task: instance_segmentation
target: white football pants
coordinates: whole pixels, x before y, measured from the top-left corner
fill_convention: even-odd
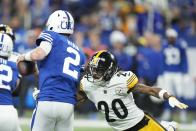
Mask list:
[[[161,83],[158,83],[158,87],[159,85],[161,89],[162,88],[166,90],[173,95],[177,96],[178,98],[183,97],[183,91],[185,88],[183,85],[183,75],[182,73],[165,72],[162,77],[162,79]]]
[[[12,105],[0,105],[0,131],[21,131],[21,127],[20,129],[19,123],[17,111]]]
[[[32,131],[73,131],[74,110],[74,105],[67,103],[60,102],[44,101],[39,101],[37,106],[33,113],[32,117],[31,128]]]

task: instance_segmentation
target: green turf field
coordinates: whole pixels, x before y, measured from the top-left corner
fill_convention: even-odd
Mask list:
[[[86,127],[78,127],[73,131],[112,131],[112,129],[106,128],[92,128],[88,127],[90,128]],[[31,123],[29,122],[26,123],[26,122],[22,124],[22,131],[30,131],[30,128],[28,124],[27,126],[27,123]],[[193,115],[194,116],[196,115],[193,113],[189,113],[187,116],[189,121],[188,121],[190,124],[193,119]],[[28,111],[25,113],[25,117],[29,119],[28,121],[29,121],[32,113],[32,111]],[[82,117],[78,115],[77,114],[77,118],[75,119],[82,118],[88,117],[88,115],[85,115],[85,117],[83,115]],[[174,120],[178,121],[179,117],[178,119],[178,115],[175,115]],[[194,130],[177,130],[180,131],[196,131],[196,129],[192,129]],[[100,118],[100,116],[97,117]]]
[[[84,128],[75,128],[75,130],[73,131],[112,131],[112,129],[102,128],[86,128],[82,127]],[[25,126],[23,126],[22,129],[22,131],[30,131],[29,127]]]
[[[75,130],[73,131],[114,131],[112,129],[104,128],[88,128],[83,127],[79,128],[75,128]],[[22,126],[22,131],[30,131],[29,127],[25,126]],[[180,131],[196,131],[194,130],[177,130]]]

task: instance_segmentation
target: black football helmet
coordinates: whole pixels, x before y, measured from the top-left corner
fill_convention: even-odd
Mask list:
[[[7,25],[1,24],[0,25],[0,32],[3,33],[7,34],[8,35],[12,38],[13,41],[15,41],[15,35],[11,27]]]
[[[92,78],[93,82],[98,81],[109,81],[111,78],[117,71],[118,70],[117,61],[113,54],[108,51],[104,50],[100,51],[99,51],[94,54],[91,59],[88,65],[88,67],[87,76],[90,75],[91,78]],[[86,77],[88,78],[90,77],[88,77]],[[89,80],[91,80],[89,79],[87,79]]]

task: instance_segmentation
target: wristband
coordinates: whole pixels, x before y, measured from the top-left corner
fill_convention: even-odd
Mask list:
[[[31,51],[28,52],[24,54],[24,59],[27,61],[32,61],[31,56]]]
[[[159,98],[163,100],[164,100],[164,94],[168,92],[167,91],[163,89],[159,91]]]

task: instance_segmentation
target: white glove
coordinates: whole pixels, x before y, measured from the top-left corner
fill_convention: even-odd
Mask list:
[[[168,101],[170,106],[172,107],[176,107],[175,106],[181,109],[185,109],[188,108],[188,105],[187,105],[183,103],[182,103],[174,97],[172,96],[173,97],[169,97]]]
[[[40,91],[41,90],[39,90],[36,88],[35,87],[32,94],[34,99],[35,100],[36,100],[38,95]]]

